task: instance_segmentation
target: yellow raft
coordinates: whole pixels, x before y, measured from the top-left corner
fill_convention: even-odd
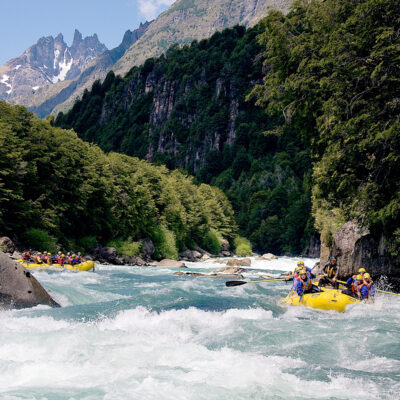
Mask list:
[[[61,266],[62,265],[56,264],[43,264],[25,263],[21,261],[23,260],[16,260],[19,262],[26,268],[31,269],[45,269],[62,270],[66,269],[74,271],[88,271],[92,269],[94,270],[95,264],[93,261],[86,261],[79,264],[73,265],[66,264]]]
[[[327,310],[333,310],[341,312],[345,312],[347,306],[361,302],[357,299],[352,297],[344,294],[340,290],[325,288],[321,288],[322,292],[304,294],[299,302],[300,297],[297,293],[292,291],[288,294],[286,298],[282,299],[283,303],[295,306],[299,306],[301,305],[318,309]]]

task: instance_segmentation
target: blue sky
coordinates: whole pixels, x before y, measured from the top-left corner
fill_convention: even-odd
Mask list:
[[[128,29],[136,29],[140,23],[154,18],[175,0],[0,0],[0,13],[1,17],[0,30],[0,66],[12,58],[19,56],[24,50],[36,42],[42,36],[55,36],[59,33],[62,33],[67,44],[71,45],[75,28],[81,32],[84,37],[97,33],[99,38],[109,49],[117,46],[122,40],[124,32]]]

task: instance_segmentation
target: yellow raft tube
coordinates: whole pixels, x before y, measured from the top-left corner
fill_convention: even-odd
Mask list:
[[[94,270],[95,264],[95,262],[91,261],[85,261],[79,264],[73,265],[65,264],[61,266],[62,265],[56,264],[40,264],[28,263],[24,263],[23,260],[16,260],[20,263],[26,268],[31,269],[45,269],[62,270],[66,269],[74,271],[88,271],[92,269]]]
[[[325,310],[333,310],[341,312],[345,312],[347,306],[361,302],[357,299],[352,297],[344,294],[340,290],[325,288],[321,288],[322,292],[304,294],[300,301],[300,296],[295,292],[293,290],[288,294],[286,298],[282,299],[282,303],[295,306],[300,306],[300,305],[313,308]]]

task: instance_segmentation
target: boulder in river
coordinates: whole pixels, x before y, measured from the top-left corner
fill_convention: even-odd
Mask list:
[[[147,238],[142,240],[141,239],[142,247],[142,257],[147,260],[150,260],[152,257],[155,251],[155,247],[151,239]]]
[[[267,254],[263,254],[260,258],[263,260],[265,260],[269,261],[274,259],[278,259],[279,258],[275,255],[271,253],[265,253]]]
[[[243,272],[244,270],[243,268],[233,267],[226,266],[228,267],[224,267],[218,270],[217,273],[234,274],[239,274]]]
[[[0,240],[0,251],[11,254],[15,251],[15,246],[12,240],[8,237],[1,237]]]
[[[251,264],[251,260],[250,258],[246,258],[240,259],[235,258],[227,261],[226,265],[229,266],[250,266]]]
[[[203,256],[202,253],[201,253],[196,250],[190,250],[188,249],[183,252],[179,253],[179,260],[194,262],[199,261],[202,257]]]
[[[38,304],[48,305],[52,307],[60,307],[58,303],[53,300],[47,292],[30,272],[20,264],[12,260],[4,253],[0,251],[0,306],[4,308],[25,308],[37,306]]]
[[[169,259],[164,259],[158,262],[156,261],[151,262],[150,266],[151,265],[158,267],[180,268],[186,268],[186,266],[182,261],[178,261]]]

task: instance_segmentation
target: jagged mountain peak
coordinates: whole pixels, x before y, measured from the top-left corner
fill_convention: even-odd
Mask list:
[[[12,100],[17,97],[22,96],[31,95],[39,89],[67,79],[73,79],[81,73],[93,59],[107,50],[106,46],[100,42],[96,34],[83,38],[81,33],[76,29],[74,35],[74,39],[70,48],[66,43],[61,32],[56,37],[50,36],[40,37],[37,42],[24,51],[22,55],[9,61],[4,65],[0,67],[0,99]]]

